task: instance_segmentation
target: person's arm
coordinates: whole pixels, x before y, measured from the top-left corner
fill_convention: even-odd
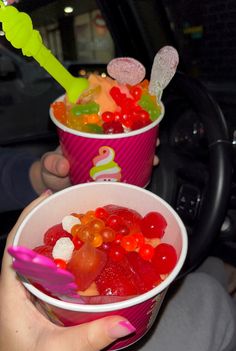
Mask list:
[[[125,318],[118,316],[111,316],[95,321],[77,326],[69,327],[62,327],[54,324],[38,311],[29,295],[17,277],[15,272],[11,267],[12,259],[5,249],[0,280],[0,350],[5,351],[25,351],[29,350],[38,351],[97,351],[103,349],[118,338],[131,334],[136,329]],[[13,229],[8,236],[6,248],[11,245],[17,229],[24,218],[29,211],[48,196],[48,193],[44,193],[29,206],[25,209]]]
[[[53,191],[61,190],[70,185],[68,173],[69,173],[69,162],[63,157],[59,148],[54,151],[46,153],[39,159],[27,151],[8,148],[0,148],[0,212],[4,212],[22,209],[45,190],[50,189]]]
[[[37,194],[34,189],[32,185],[29,177],[29,173],[32,163],[35,161],[36,157],[24,151],[20,151],[16,149],[6,148],[0,148],[0,212],[4,212],[14,210],[22,209],[37,196]]]

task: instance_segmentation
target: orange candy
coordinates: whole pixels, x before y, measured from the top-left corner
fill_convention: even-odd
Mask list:
[[[81,225],[79,224],[75,224],[71,229],[71,233],[73,237],[79,236],[78,235],[81,228]]]
[[[79,231],[78,235],[77,235],[79,239],[83,241],[84,242],[92,241],[94,237],[94,234],[89,225],[90,224],[82,226],[81,225],[81,229]]]
[[[101,220],[97,218],[93,219],[90,223],[89,222],[91,230],[95,231],[96,232],[100,232],[105,226],[105,225],[104,221]]]
[[[102,237],[104,242],[106,243],[107,242],[111,242],[115,239],[116,235],[115,231],[112,228],[108,227],[104,227],[101,231],[100,233]]]
[[[95,234],[91,242],[91,245],[96,248],[101,246],[103,242],[103,239],[101,235],[99,234]]]
[[[122,237],[120,245],[127,251],[135,251],[137,247],[137,242],[135,238],[131,235],[126,235]]]
[[[99,124],[100,122],[100,118],[98,114],[85,114],[84,116],[83,114],[84,123],[93,124]]]
[[[55,101],[51,106],[54,115],[61,123],[66,124],[67,118],[66,106],[65,105],[63,101]]]
[[[82,224],[86,224],[90,222],[91,220],[95,219],[95,211],[87,211],[82,218],[80,218]]]

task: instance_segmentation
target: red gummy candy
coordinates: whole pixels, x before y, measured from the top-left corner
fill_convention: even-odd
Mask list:
[[[53,258],[52,254],[53,246],[43,245],[39,246],[38,246],[33,249],[33,251],[37,252],[37,253],[45,256],[52,259]]]
[[[123,127],[121,123],[116,121],[111,121],[113,122],[104,122],[102,127],[103,127],[104,134],[114,134],[123,133],[124,131]]]
[[[73,252],[71,260],[67,263],[67,268],[75,277],[76,282],[78,286],[78,289],[82,291],[86,290],[101,272],[105,266],[107,261],[107,256],[106,252],[95,248],[88,243],[85,243],[80,249]]]
[[[141,221],[142,217],[137,211],[124,207],[110,204],[110,205],[103,206],[109,214],[112,215],[116,215],[122,218],[122,219],[124,223],[129,229],[136,225],[139,225],[140,221]]]
[[[177,262],[177,255],[175,250],[173,246],[169,244],[165,243],[163,243],[158,245],[155,249],[153,257],[151,261],[156,271],[160,274],[167,274],[171,272],[171,271],[175,266]]]
[[[57,240],[63,237],[68,237],[72,239],[72,235],[63,229],[62,224],[58,224],[53,226],[46,231],[44,235],[44,243],[45,245],[54,246]]]
[[[148,212],[141,221],[140,226],[141,224],[141,229],[144,236],[148,238],[162,238],[164,234],[167,224],[167,223],[164,217],[158,212]]]
[[[123,265],[125,265],[127,270],[126,272],[127,279],[130,279],[130,272],[132,272],[132,278],[138,290],[138,293],[141,294],[146,292],[150,290],[156,286],[161,282],[161,279],[159,275],[155,270],[153,266],[150,262],[147,261],[142,259],[138,253],[134,252],[129,252],[126,256],[128,264],[123,261]]]
[[[95,281],[100,295],[119,296],[130,296],[137,295],[138,292],[132,280],[131,279],[127,279],[127,275],[126,271],[120,264],[112,262],[112,260],[109,260],[106,266],[102,272]]]

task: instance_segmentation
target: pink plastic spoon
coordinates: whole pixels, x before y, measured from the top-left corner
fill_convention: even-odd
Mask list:
[[[74,276],[69,272],[58,267],[51,259],[39,254],[34,251],[24,247],[18,246],[13,246],[8,248],[8,252],[13,258],[13,262],[12,266],[15,271],[21,276],[28,280],[32,283],[39,284],[47,291],[54,296],[64,301],[76,303],[85,303],[81,296],[77,292],[77,287]]]

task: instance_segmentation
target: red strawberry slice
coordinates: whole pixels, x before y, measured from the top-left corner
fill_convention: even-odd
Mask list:
[[[138,292],[132,280],[133,279],[127,279],[127,275],[125,270],[120,264],[112,262],[110,259],[102,272],[95,281],[100,295],[127,296],[137,295]]]
[[[68,237],[72,239],[72,235],[63,229],[62,224],[56,224],[48,229],[45,233],[44,236],[44,243],[45,245],[54,246],[57,240],[63,237]]]
[[[144,293],[150,290],[156,286],[161,282],[161,279],[159,275],[155,270],[153,266],[150,262],[147,261],[142,259],[138,253],[134,252],[131,252],[126,255],[127,259],[127,263],[126,264],[124,260],[123,262],[123,266],[125,265],[127,270],[126,273],[127,279],[129,279],[129,275],[128,271],[129,269],[132,275],[139,293],[139,294]]]

